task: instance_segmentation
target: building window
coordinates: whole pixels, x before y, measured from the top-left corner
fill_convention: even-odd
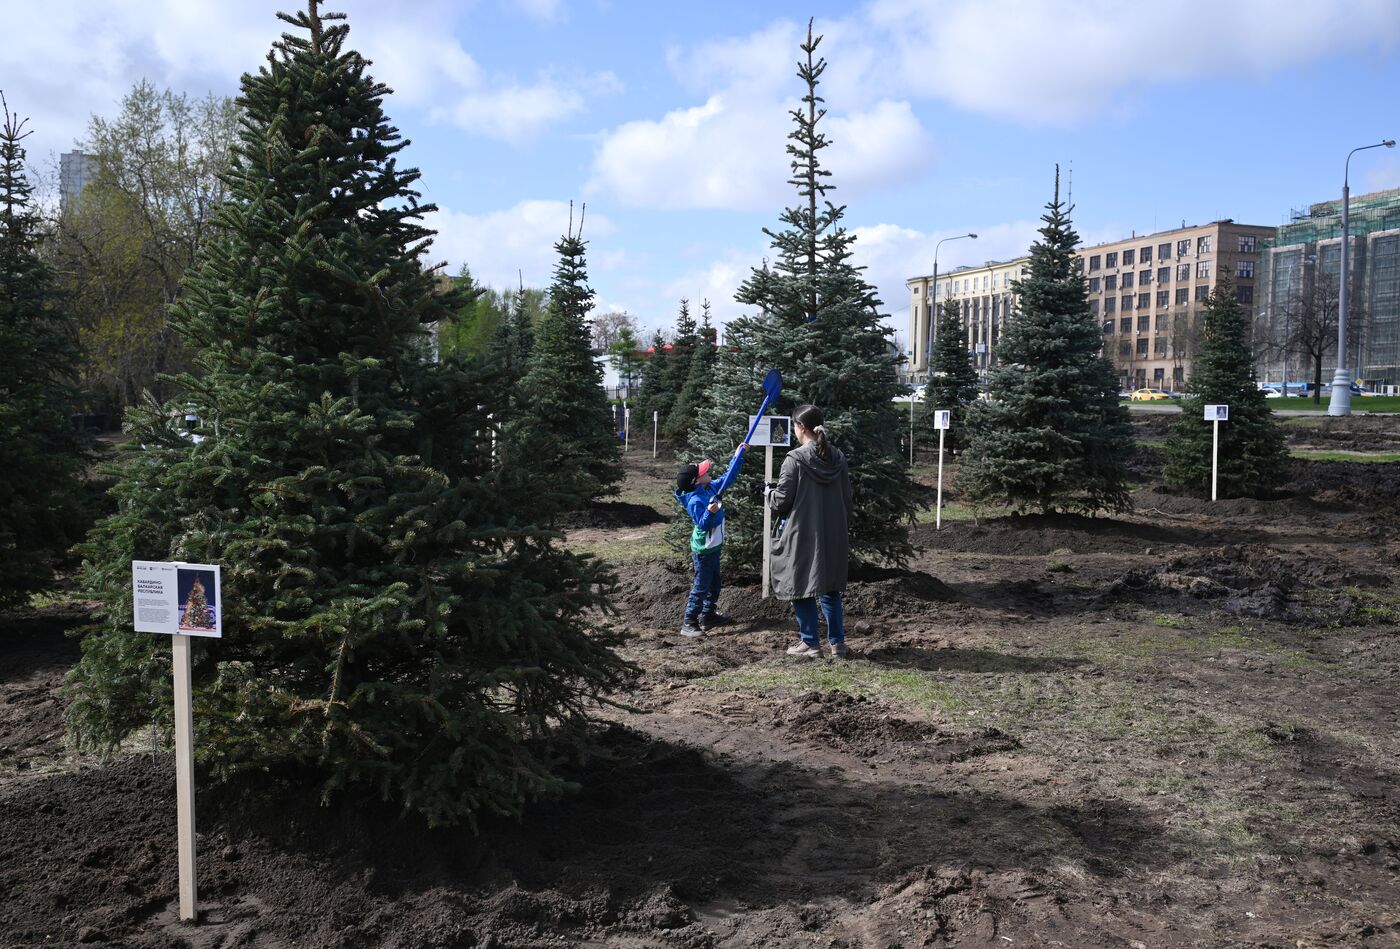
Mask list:
[[[1135,251],[1132,249],[1127,249],[1122,252],[1122,264],[1125,266],[1131,266],[1135,264]]]
[[[1099,270],[1101,265],[1101,257],[1098,255],[1092,255],[1089,259],[1089,268],[1090,272]]]
[[[1144,286],[1149,285],[1152,281],[1152,271],[1150,270],[1144,270],[1139,273],[1139,285]]]
[[[1252,279],[1254,275],[1254,261],[1246,260],[1238,260],[1237,265],[1236,278]]]
[[[1154,340],[1154,355],[1160,358],[1166,356],[1166,344],[1167,342],[1165,338],[1158,338]],[[1153,371],[1155,379],[1160,383],[1164,375],[1164,369],[1159,368]]]
[[[984,275],[983,280],[982,286],[984,290],[990,289],[990,279],[991,279],[989,275]]]
[[[1117,275],[1109,275],[1104,278],[1105,282],[1105,289],[1112,292],[1118,288],[1117,279],[1118,281]]]
[[[1106,268],[1116,268],[1118,265],[1118,252],[1110,252],[1105,255],[1105,264]]]
[[[1252,304],[1254,300],[1254,286],[1242,286],[1235,287],[1236,298],[1240,303]]]
[[[1170,259],[1171,255],[1171,243],[1163,243],[1158,245],[1157,252],[1159,262]]]
[[[1176,244],[1176,256],[1180,257],[1188,255],[1190,251],[1190,240],[1188,239],[1178,240]]]
[[[1102,331],[1104,335],[1113,335],[1115,327],[1113,320],[1104,320],[1102,326]]]
[[[1114,313],[1116,308],[1116,297],[1108,297],[1104,299],[1104,308],[1103,312],[1106,314]]]
[[[1130,294],[1121,297],[1121,309],[1124,313],[1133,309],[1133,296]]]
[[[1238,235],[1238,251],[1244,253],[1254,253],[1256,249],[1256,237],[1252,235]]]
[[[1122,288],[1129,289],[1134,286],[1134,273],[1129,272],[1122,275]]]
[[[1149,340],[1146,338],[1141,338],[1136,341],[1136,354],[1141,357],[1146,357],[1148,354]]]
[[[1151,304],[1151,294],[1146,292],[1138,294],[1136,307],[1141,310],[1149,309]]]
[[[1119,355],[1124,357],[1131,356],[1131,341],[1127,340],[1121,340],[1119,344]]]
[[[1090,312],[1093,314],[1098,314],[1100,310],[1100,302],[1097,298],[1090,300]]]
[[[1129,317],[1120,319],[1120,333],[1124,335],[1130,334],[1132,330],[1132,319]]]
[[[1211,236],[1204,236],[1197,239],[1197,255],[1209,254],[1212,249]]]
[[[1189,302],[1190,291],[1188,287],[1180,287],[1175,292],[1174,304],[1179,305],[1183,305]]]
[[[1170,305],[1170,290],[1160,290],[1157,292],[1156,305],[1160,308],[1164,308]]]
[[[1208,278],[1210,275],[1210,261],[1198,261],[1196,269],[1196,278]]]
[[[1157,271],[1157,282],[1160,284],[1164,284],[1168,283],[1170,279],[1171,269],[1169,266],[1159,267]]]
[[[1138,317],[1137,324],[1137,329],[1139,333],[1144,333],[1149,332],[1151,328],[1150,323],[1150,316],[1146,315],[1142,315]]]
[[[1190,264],[1185,263],[1183,264],[1178,264],[1176,268],[1176,279],[1179,281],[1190,280]]]
[[[1101,277],[1091,277],[1088,282],[1089,286],[1089,291],[1092,293],[1099,293],[1101,290]]]
[[[1156,330],[1160,332],[1165,330],[1167,327],[1167,318],[1166,314],[1158,314],[1156,317],[1155,326]]]
[[[1150,244],[1139,249],[1139,263],[1143,265],[1150,263],[1152,260],[1152,248]]]
[[[1209,285],[1203,284],[1195,286],[1195,300],[1199,301],[1203,301],[1208,298],[1210,291]]]

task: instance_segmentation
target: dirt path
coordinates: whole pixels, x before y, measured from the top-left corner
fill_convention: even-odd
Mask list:
[[[488,821],[479,832],[429,830],[372,802],[341,798],[324,807],[297,774],[202,791],[200,871],[207,918],[196,931],[175,923],[169,755],[79,767],[62,753],[55,688],[74,650],[53,634],[74,617],[35,613],[5,621],[0,674],[0,945],[749,947],[1026,946],[1400,946],[1400,605],[1400,491],[1394,465],[1294,462],[1292,497],[1205,505],[1157,488],[1148,451],[1135,516],[1111,520],[1062,517],[971,520],[955,504],[942,532],[917,527],[922,553],[906,570],[864,570],[847,593],[852,661],[796,661],[781,653],[793,630],[785,608],[738,583],[722,603],[738,622],[698,642],[676,636],[677,611],[690,576],[662,553],[661,528],[643,509],[666,515],[666,464],[638,458],[623,492],[628,508],[593,510],[574,525],[570,542],[608,555],[619,564],[619,622],[632,633],[626,651],[643,669],[629,712],[609,711],[592,758],[569,766],[578,793],[533,807],[524,823]]]

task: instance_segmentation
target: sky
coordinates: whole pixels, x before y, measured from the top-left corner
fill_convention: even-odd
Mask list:
[[[938,269],[1021,256],[1033,239],[1059,163],[1073,197],[1075,225],[1087,244],[1222,218],[1274,226],[1310,203],[1339,197],[1347,151],[1400,134],[1400,0],[1156,0],[897,0],[678,4],[620,0],[330,0],[322,8],[348,13],[351,45],[372,60],[371,74],[394,89],[385,112],[411,142],[406,161],[422,170],[421,191],[440,209],[426,222],[440,232],[430,256],[493,286],[547,285],[572,202],[585,204],[590,276],[600,310],[627,310],[647,332],[672,326],[680,299],[709,300],[719,323],[745,311],[732,299],[738,284],[771,252],[764,232],[797,197],[789,184],[785,140],[802,87],[794,72],[809,16],[823,39],[826,161],[861,263],[901,338],[909,316],[905,279],[930,272],[938,239],[972,231],[980,238],[944,244]],[[257,69],[284,25],[274,14],[295,0],[11,0],[5,17],[16,42],[0,43],[0,86],[13,109],[31,120],[30,159],[42,175],[81,140],[91,115],[114,115],[123,94],[141,79],[194,95],[236,95],[240,74]],[[1351,163],[1353,194],[1400,186],[1400,149],[1362,152]]]

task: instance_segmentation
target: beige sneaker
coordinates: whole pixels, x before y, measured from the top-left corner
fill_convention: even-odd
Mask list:
[[[786,649],[787,654],[793,656],[809,658],[819,658],[823,655],[819,648],[807,645],[805,642],[800,641]]]
[[[844,642],[842,643],[834,644],[830,646],[831,659],[847,659],[849,656],[849,651]]]

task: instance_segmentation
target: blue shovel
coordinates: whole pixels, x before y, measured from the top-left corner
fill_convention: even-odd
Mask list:
[[[782,383],[781,376],[778,370],[772,368],[765,376],[762,383],[762,387],[765,394],[757,413],[755,420],[743,442],[749,442],[763,418],[764,413],[771,403],[778,398],[782,390]]]

